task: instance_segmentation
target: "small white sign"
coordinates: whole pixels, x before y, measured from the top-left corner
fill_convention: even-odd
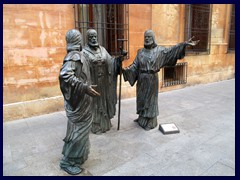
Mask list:
[[[164,124],[160,124],[159,126],[159,130],[164,134],[180,133],[178,132],[180,132],[176,125],[173,123],[168,123]]]

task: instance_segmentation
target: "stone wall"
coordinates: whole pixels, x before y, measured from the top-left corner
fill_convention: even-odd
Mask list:
[[[178,62],[188,62],[187,75],[187,84],[178,85],[167,87],[162,87],[162,71],[158,72],[159,78],[159,92],[163,92],[186,87],[198,84],[202,84],[224,80],[234,78],[235,72],[235,53],[227,52],[230,21],[231,4],[212,4],[212,16],[210,42],[210,54],[187,55],[181,60]],[[156,40],[159,45],[168,47],[184,41],[184,34],[185,4],[145,4],[138,5],[134,4],[129,6],[130,22],[130,59],[122,65],[126,66],[132,63],[136,55],[138,49],[143,47],[144,35],[144,31],[151,28],[155,33]],[[136,96],[136,86],[131,87],[128,82],[123,82],[123,88],[122,93],[125,98]]]
[[[63,110],[63,99],[59,87],[58,80],[58,76],[62,61],[66,53],[65,34],[69,29],[74,28],[74,12],[73,5],[40,4],[22,5],[9,5],[3,4],[3,95],[4,121],[28,117],[35,115],[48,113],[60,110]],[[212,16],[210,44],[210,54],[188,55],[178,62],[188,62],[187,84],[161,88],[162,74],[160,70],[159,77],[160,82],[159,91],[162,92],[182,88],[189,86],[234,78],[235,72],[235,53],[231,53],[227,51],[231,9],[231,5],[227,4],[214,4],[212,7]],[[184,28],[185,4],[129,4],[129,25],[130,59],[123,62],[123,67],[130,65],[133,61],[137,53],[138,49],[143,47],[144,39],[144,31],[148,29],[153,29],[156,36],[157,44],[165,46],[171,46],[177,43],[184,41]],[[128,82],[122,82],[122,99],[136,96],[136,86],[131,87]]]
[[[130,41],[129,48],[129,52],[130,58],[127,60],[123,61],[123,67],[127,67],[129,65],[133,62],[138,50],[139,49],[143,47],[144,41],[144,31],[148,29],[151,29],[151,23],[152,5],[150,4],[129,4],[129,43]],[[136,95],[136,86],[131,87],[128,82],[124,82],[123,77],[122,79],[122,98],[126,98],[135,97]],[[119,79],[118,82],[119,84]]]
[[[235,72],[235,53],[227,52],[229,34],[231,6],[230,4],[212,4],[212,12],[210,28],[211,28],[210,43],[210,54],[187,55],[181,60],[178,62],[188,62],[187,75],[187,84],[180,85],[167,87],[161,87],[162,74],[160,71],[159,76],[160,82],[159,91],[162,92],[182,88],[189,86],[219,81],[234,78]],[[172,4],[158,5],[154,4],[152,7],[152,28],[155,32],[157,41],[159,45],[170,46],[174,45],[177,43],[184,41],[184,34],[185,4]]]
[[[56,111],[63,108],[63,102],[58,82],[58,76],[62,63],[64,57],[66,53],[65,34],[67,30],[74,28],[74,22],[73,5],[41,4],[20,4],[18,5],[14,4],[8,5],[4,4],[3,8],[3,85],[4,121],[12,119],[28,117],[31,116]]]

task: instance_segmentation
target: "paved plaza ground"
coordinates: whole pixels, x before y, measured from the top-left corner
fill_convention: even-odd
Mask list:
[[[84,170],[79,176],[235,176],[235,79],[187,87],[183,89],[166,92],[159,94],[159,109],[158,124],[167,123],[175,123],[179,129],[180,133],[164,135],[159,131],[158,127],[149,131],[144,130],[133,120],[137,118],[136,111],[136,98],[122,100],[121,117],[121,124],[119,132],[117,129],[117,115],[112,120],[113,128],[109,131],[100,135],[90,134],[90,141],[91,145],[90,152],[88,159],[82,166]],[[70,176],[59,168],[59,162],[62,157],[63,138],[65,137],[67,121],[64,111],[3,123],[3,176]]]

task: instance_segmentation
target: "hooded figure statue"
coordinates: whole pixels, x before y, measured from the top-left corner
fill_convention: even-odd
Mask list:
[[[67,49],[67,54],[64,59],[62,67],[60,71],[59,79],[61,91],[64,97],[64,106],[68,120],[67,125],[67,130],[65,138],[63,139],[64,143],[62,154],[64,155],[60,163],[61,168],[68,173],[73,175],[81,173],[82,170],[79,165],[83,164],[87,160],[89,152],[90,144],[89,139],[89,135],[91,127],[92,119],[92,115],[91,111],[92,107],[92,97],[100,95],[92,88],[95,86],[90,84],[91,81],[90,76],[89,65],[80,52],[81,48],[81,42],[82,38],[81,33],[77,30],[73,29],[68,31],[66,35]]]

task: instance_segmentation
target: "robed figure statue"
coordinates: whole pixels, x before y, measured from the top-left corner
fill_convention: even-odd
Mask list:
[[[92,97],[101,95],[93,89],[97,86],[91,84],[90,71],[88,62],[84,58],[81,53],[81,43],[82,37],[80,31],[73,29],[68,31],[66,35],[67,49],[67,54],[64,59],[62,67],[60,71],[59,79],[61,91],[64,97],[64,106],[66,113],[67,118],[68,118],[66,135],[64,139],[64,144],[62,152],[63,156],[64,155],[60,163],[60,167],[68,173],[73,175],[78,174],[82,171],[81,165],[87,160],[89,152],[90,145],[89,138],[89,134],[91,129],[92,119]]]
[[[112,128],[111,120],[114,116],[116,112],[117,94],[117,77],[119,73],[119,63],[123,58],[123,56],[116,57],[112,57],[103,46],[99,45],[98,40],[97,32],[93,29],[89,29],[87,32],[87,43],[83,49],[83,54],[86,59],[90,64],[90,68],[92,83],[97,85],[96,90],[102,95],[93,99],[93,109],[92,113],[93,117],[92,129],[91,129],[94,134],[99,134],[104,133]]]
[[[185,47],[188,45],[194,46],[200,41],[192,41],[192,38],[188,41],[180,43],[174,46],[167,48],[162,46],[158,46],[155,40],[155,36],[153,30],[147,30],[144,34],[144,48],[138,50],[137,55],[133,63],[129,67],[123,68],[123,74],[124,80],[129,82],[132,87],[137,81],[136,89],[137,91],[137,114],[139,115],[135,122],[138,122],[139,125],[146,130],[154,129],[157,125],[157,116],[159,115],[158,104],[158,85],[159,87],[158,73],[160,69],[166,66],[175,66],[178,59],[182,59],[185,55]]]

